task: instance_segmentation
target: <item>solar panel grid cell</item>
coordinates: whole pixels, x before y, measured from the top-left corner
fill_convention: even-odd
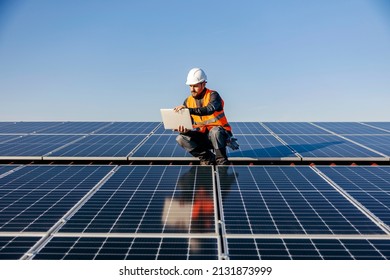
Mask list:
[[[355,239],[260,239],[242,239],[228,238],[229,255],[230,259],[235,260],[251,259],[264,260],[281,260],[285,259],[300,260],[353,260],[381,260],[388,259],[389,253],[390,240],[362,239],[357,240]]]
[[[7,237],[0,236],[0,259],[3,260],[16,260],[22,257],[40,238],[41,237],[11,237],[7,236]]]
[[[323,173],[371,212],[378,217],[381,221],[386,223],[389,228],[390,226],[390,168],[385,166],[381,167],[320,167],[319,170]]]
[[[306,135],[315,134],[329,134],[331,133],[327,131],[306,122],[265,122],[264,125],[269,128],[272,132],[278,135],[281,134]]]
[[[226,230],[228,234],[371,234],[375,233],[382,234],[385,233],[338,192],[318,176],[308,167],[231,167],[236,178],[231,188],[224,190],[225,185],[221,184],[223,210],[226,223]]]
[[[11,174],[0,179],[0,232],[47,231],[64,215],[75,205],[79,202],[81,198],[101,180],[112,168],[108,166],[27,166]]]
[[[312,158],[362,158],[366,157],[370,158],[377,157],[383,157],[383,156],[337,136],[333,135],[304,135],[300,136],[296,135],[280,135],[280,138],[288,144],[292,149],[300,154],[304,159],[305,157]]]
[[[83,237],[79,238],[75,237],[54,237],[33,259],[77,259],[116,260],[166,260],[173,259],[175,260],[218,259],[217,242],[216,238],[140,238],[111,238]]]
[[[78,141],[54,152],[50,153],[51,157],[119,157],[126,157],[147,135],[90,135]]]
[[[314,124],[318,125],[320,127],[341,135],[352,134],[384,134],[388,133],[380,129],[355,122],[315,122]]]
[[[144,233],[215,233],[214,198],[212,176],[212,171],[210,167],[169,166],[122,166],[66,224],[60,232],[102,232],[107,233],[111,232]]]

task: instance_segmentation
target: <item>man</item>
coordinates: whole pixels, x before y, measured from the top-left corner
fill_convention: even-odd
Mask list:
[[[199,68],[194,68],[189,71],[186,83],[190,88],[191,95],[185,99],[184,103],[174,108],[177,113],[180,109],[188,108],[193,121],[193,130],[188,130],[181,126],[177,129],[180,133],[176,139],[177,143],[195,157],[199,157],[201,165],[225,165],[229,164],[227,154],[226,147],[232,136],[231,128],[226,118],[224,111],[224,102],[217,92],[206,88],[207,77],[204,71]],[[213,149],[216,155],[210,151]]]

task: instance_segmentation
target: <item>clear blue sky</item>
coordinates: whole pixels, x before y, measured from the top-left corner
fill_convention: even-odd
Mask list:
[[[225,100],[226,113],[230,121],[390,121],[390,0],[271,0],[236,1],[106,0],[0,0],[0,121],[18,120],[141,121],[160,121],[159,108],[170,108],[180,104],[189,93],[185,80],[188,70],[194,67],[202,67],[209,76],[208,88],[217,90]]]

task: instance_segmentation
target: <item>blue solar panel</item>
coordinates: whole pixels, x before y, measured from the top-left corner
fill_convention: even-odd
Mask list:
[[[41,238],[39,237],[18,237],[0,236],[0,259],[7,260],[15,260],[19,259]]]
[[[213,188],[212,171],[211,167],[189,166],[122,166],[81,208],[62,228],[60,232],[140,233],[215,233],[214,193]]]
[[[39,133],[50,134],[87,134],[99,131],[103,128],[110,125],[112,123],[106,122],[64,122],[59,125],[50,127],[47,128],[39,131]]]
[[[385,166],[381,167],[343,167],[320,167],[319,170],[321,171],[350,195],[376,216],[390,227],[390,167]]]
[[[260,124],[261,123],[255,122],[231,122],[230,124],[234,135],[245,134],[243,135],[250,134],[248,135],[263,134],[269,134],[271,133]]]
[[[305,134],[303,135],[318,134],[330,134],[330,133],[309,123],[305,122],[264,122],[265,127],[266,126],[272,131],[276,134],[296,134],[300,135]]]
[[[121,238],[73,237],[54,237],[33,259],[62,259],[67,260],[74,259],[78,260],[82,259],[93,260],[184,260],[218,260],[217,238],[194,238],[185,238],[179,237],[175,238],[163,237],[155,237],[147,238],[143,237],[131,238]]]
[[[390,122],[364,122],[364,124],[387,131],[389,134],[390,132]]]
[[[128,156],[135,147],[142,142],[146,135],[89,135],[78,141],[52,153],[48,154],[48,156],[55,157],[124,157]]]
[[[102,134],[148,134],[155,130],[159,125],[161,123],[157,122],[115,122],[103,128],[104,129],[100,129],[95,133]]]
[[[288,144],[291,148],[297,152],[304,158],[350,158],[375,157],[377,158],[384,157],[379,154],[375,153],[349,141],[334,135],[300,135],[302,136],[294,135],[280,135],[280,138]]]
[[[80,136],[70,135],[28,135],[9,141],[5,143],[0,143],[0,156],[42,156],[62,146],[67,144],[80,138]]]
[[[23,136],[11,135],[0,135],[0,144],[5,143],[14,139],[17,139]]]
[[[16,168],[18,166],[14,165],[0,165],[0,177],[3,173],[4,174]]]
[[[257,260],[344,260],[390,260],[390,239],[384,239],[380,240],[376,239],[275,239],[272,238],[268,239],[246,239],[228,238],[229,256],[231,260],[246,260],[250,259]]]
[[[292,158],[298,158],[293,151],[283,144],[272,135],[239,135],[236,137],[241,149],[233,151],[229,150],[228,152],[228,156],[233,158],[238,157],[261,158],[283,158],[287,157]]]
[[[79,202],[81,198],[97,184],[112,168],[108,166],[26,166],[0,179],[0,232],[47,231],[75,205]]]
[[[5,134],[11,134],[15,133],[16,134],[37,133],[49,128],[54,127],[61,125],[61,123],[59,122],[15,122],[13,123],[9,123],[5,125],[0,126],[0,133]]]
[[[354,122],[317,122],[313,123],[321,127],[329,130],[337,134],[383,134],[387,133],[382,130],[362,124]]]
[[[354,136],[356,135],[349,135],[345,137],[349,139],[365,146],[372,149],[385,155],[390,156],[390,134],[388,135],[360,135]]]
[[[220,176],[224,218],[227,233],[232,234],[376,234],[385,234],[382,230],[331,186],[329,185],[309,167],[257,167],[231,167]]]
[[[176,141],[177,133],[170,135],[152,135],[130,156],[135,157],[192,157],[193,156],[186,152],[183,148],[178,145]]]

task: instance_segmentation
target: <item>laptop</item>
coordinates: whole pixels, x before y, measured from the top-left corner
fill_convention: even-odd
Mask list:
[[[190,114],[188,109],[183,109],[178,112],[175,112],[173,108],[169,109],[160,109],[163,122],[165,130],[166,129],[178,129],[180,125],[185,127],[184,128],[192,130],[191,129],[193,128],[191,119]]]

